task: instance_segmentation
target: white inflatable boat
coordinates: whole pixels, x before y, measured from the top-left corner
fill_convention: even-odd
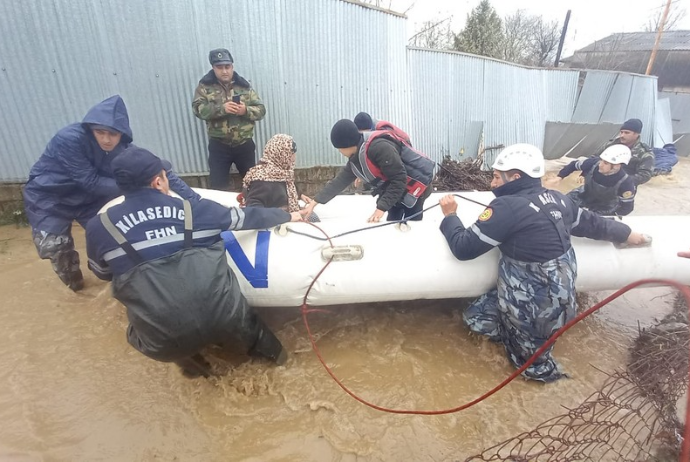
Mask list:
[[[472,261],[460,262],[452,255],[438,227],[443,217],[439,206],[427,211],[422,222],[410,222],[408,226],[392,225],[380,227],[365,222],[376,206],[372,196],[337,196],[314,210],[323,221],[316,224],[331,237],[361,228],[365,230],[332,238],[333,248],[319,230],[307,223],[289,223],[271,230],[249,231],[230,231],[223,233],[228,255],[228,262],[239,279],[244,295],[253,306],[299,306],[309,286],[328,260],[333,256],[333,261],[319,277],[309,295],[308,303],[315,306],[351,303],[469,297],[479,296],[495,286],[499,251],[495,249]],[[613,290],[638,280],[648,278],[662,278],[690,284],[690,259],[677,258],[676,253],[689,246],[690,216],[632,216],[621,219],[636,231],[653,236],[652,246],[619,249],[611,243],[573,237],[578,263],[577,289],[581,291]],[[469,227],[483,210],[483,206],[458,198],[458,217]],[[195,189],[202,197],[229,206],[237,206],[236,193]],[[491,192],[460,192],[459,194],[482,204],[488,204],[494,197]],[[438,203],[439,198],[448,193],[435,193],[424,203],[427,207]]]

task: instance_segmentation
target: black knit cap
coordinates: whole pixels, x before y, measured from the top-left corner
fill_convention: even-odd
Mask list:
[[[357,126],[359,130],[372,130],[374,129],[372,117],[368,113],[364,112],[360,112],[355,116],[354,121],[355,125]]]
[[[342,119],[334,124],[330,135],[333,146],[337,148],[345,148],[357,146],[361,140],[362,136],[354,122],[348,119]]]
[[[163,170],[169,170],[171,167],[170,163],[162,160],[149,151],[145,149],[135,146],[131,146],[115,157],[112,162],[112,168],[116,183],[122,190],[126,191],[149,186],[151,180]]]
[[[628,130],[637,133],[641,133],[643,126],[643,124],[641,120],[637,119],[630,119],[626,121],[625,121],[623,125],[621,126],[620,130]]]

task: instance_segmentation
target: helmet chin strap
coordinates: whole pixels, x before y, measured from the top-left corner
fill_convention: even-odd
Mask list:
[[[500,171],[499,170],[499,174],[504,183],[507,183],[512,181],[507,177],[506,172]]]

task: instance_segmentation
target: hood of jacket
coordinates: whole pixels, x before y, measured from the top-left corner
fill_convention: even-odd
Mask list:
[[[119,95],[114,95],[99,103],[90,109],[82,121],[82,125],[86,129],[90,128],[87,126],[93,124],[109,127],[121,133],[123,138],[121,142],[125,144],[129,144],[133,141],[133,137],[129,122],[128,113],[124,102]]]
[[[206,75],[200,79],[199,83],[205,85],[220,84],[212,68]],[[245,79],[236,72],[234,72],[233,75],[232,84],[235,85],[247,88],[251,88],[251,84]]]

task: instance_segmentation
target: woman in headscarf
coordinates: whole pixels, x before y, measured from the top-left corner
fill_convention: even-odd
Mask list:
[[[273,207],[282,208],[289,212],[300,211],[299,198],[294,181],[294,171],[296,155],[296,144],[291,136],[284,134],[276,134],[266,144],[263,154],[258,164],[248,171],[243,180],[243,205],[249,207]]]

